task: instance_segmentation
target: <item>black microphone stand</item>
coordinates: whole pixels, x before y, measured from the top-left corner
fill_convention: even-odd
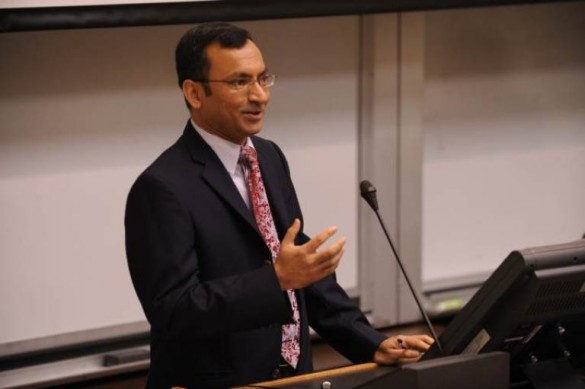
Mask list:
[[[362,196],[374,211],[382,227],[384,233],[390,245],[396,260],[415,300],[419,310],[422,315],[431,334],[438,348],[441,355],[443,355],[443,350],[437,335],[436,334],[428,316],[422,306],[408,275],[396,250],[388,232],[384,222],[378,210],[378,206],[376,196],[376,189],[369,181],[365,180],[360,184],[361,194]]]

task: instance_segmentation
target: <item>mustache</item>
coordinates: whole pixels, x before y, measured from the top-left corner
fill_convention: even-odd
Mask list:
[[[244,112],[258,112],[258,111],[262,112],[266,109],[266,105],[260,104],[249,104],[243,109],[241,110]]]

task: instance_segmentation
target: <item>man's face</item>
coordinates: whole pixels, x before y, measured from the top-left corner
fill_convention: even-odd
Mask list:
[[[266,106],[270,98],[269,90],[263,88],[256,82],[240,90],[233,90],[229,84],[221,82],[210,82],[211,95],[207,96],[203,91],[202,86],[199,90],[199,107],[195,106],[193,110],[193,118],[196,124],[207,131],[237,144],[243,144],[247,137],[256,134],[262,129]],[[218,44],[209,45],[205,50],[210,64],[208,80],[233,80],[239,78],[256,79],[267,71],[260,50],[252,41],[248,40],[241,49],[223,48]]]

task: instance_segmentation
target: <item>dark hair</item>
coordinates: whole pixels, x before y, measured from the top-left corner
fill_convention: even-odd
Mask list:
[[[183,82],[187,79],[196,80],[205,80],[208,78],[210,65],[205,50],[207,46],[215,42],[219,43],[222,48],[240,48],[244,46],[248,40],[252,40],[250,33],[244,29],[228,23],[222,22],[210,22],[202,24],[187,31],[183,36],[177,45],[175,53],[176,67],[179,87],[182,87]],[[208,84],[204,84],[206,95],[211,93]]]

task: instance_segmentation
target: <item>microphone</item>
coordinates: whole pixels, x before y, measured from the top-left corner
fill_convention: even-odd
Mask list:
[[[374,211],[374,212],[378,213],[378,206],[376,192],[376,188],[367,180],[363,180],[360,184],[360,190],[362,198],[367,202]]]
[[[368,203],[375,213],[378,219],[396,260],[406,281],[415,300],[419,310],[422,315],[431,334],[438,348],[441,355],[443,355],[443,349],[431,323],[427,315],[422,306],[408,275],[396,250],[384,223],[378,210],[378,205],[377,201],[376,188],[367,180],[363,180],[360,184],[360,189],[361,197]]]

